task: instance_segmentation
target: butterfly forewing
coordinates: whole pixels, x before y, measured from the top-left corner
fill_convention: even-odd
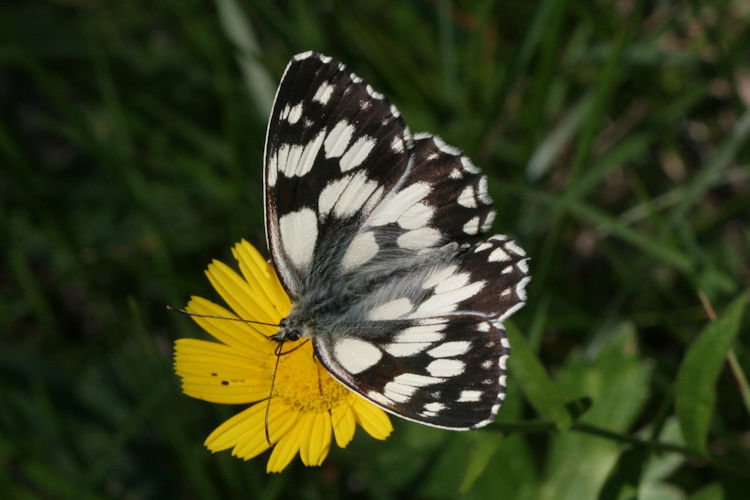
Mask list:
[[[278,89],[267,131],[265,155],[266,220],[269,245],[274,263],[291,298],[299,296],[315,259],[324,263],[331,259],[320,253],[331,251],[326,243],[343,235],[353,237],[359,222],[398,181],[403,175],[409,162],[410,136],[400,115],[390,102],[355,75],[351,74],[339,63],[327,57],[310,52],[295,56],[288,66]]]
[[[487,178],[467,157],[432,134],[410,134],[394,105],[339,63],[321,54],[307,53],[293,57],[279,86],[268,129],[265,157],[267,235],[272,256],[281,280],[292,300],[291,316],[313,340],[317,356],[334,377],[375,404],[402,417],[437,427],[466,430],[491,423],[505,394],[505,361],[510,350],[501,321],[524,305],[528,270],[526,254],[512,240],[500,235],[483,240],[496,215],[487,190]]]

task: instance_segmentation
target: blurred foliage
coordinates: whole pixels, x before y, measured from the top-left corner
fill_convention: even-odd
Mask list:
[[[750,346],[745,291],[750,283],[750,10],[746,1],[446,1],[384,2],[181,0],[163,2],[62,0],[11,3],[0,10],[0,333],[0,495],[4,497],[158,498],[163,497],[454,498],[461,490],[467,498],[708,500],[746,497],[750,481]],[[246,463],[202,448],[204,436],[236,410],[183,397],[171,368],[171,343],[177,337],[203,335],[188,319],[165,311],[165,304],[182,305],[190,294],[213,296],[201,270],[214,257],[229,261],[229,247],[243,237],[264,249],[261,179],[265,124],[273,89],[291,55],[310,48],[338,57],[393,100],[414,130],[431,130],[465,151],[487,172],[500,215],[494,229],[514,235],[533,258],[529,304],[513,320],[519,356],[513,359],[508,398],[497,422],[482,431],[455,434],[397,420],[394,435],[383,444],[359,435],[347,450],[334,449],[322,468],[304,468],[297,459],[282,475],[266,476],[263,457]]]

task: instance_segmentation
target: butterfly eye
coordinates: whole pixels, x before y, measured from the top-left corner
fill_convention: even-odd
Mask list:
[[[295,330],[290,330],[286,335],[286,340],[292,341],[296,341],[300,339],[300,335],[299,331]]]

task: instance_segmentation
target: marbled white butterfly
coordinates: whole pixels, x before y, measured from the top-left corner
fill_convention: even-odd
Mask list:
[[[264,156],[266,229],[272,260],[293,306],[273,338],[280,342],[304,337],[312,340],[317,358],[336,379],[371,402],[403,418],[436,427],[459,430],[482,427],[493,421],[504,398],[509,347],[502,321],[524,305],[528,268],[525,252],[505,235],[484,238],[496,215],[487,190],[487,178],[462,152],[427,133],[411,134],[396,108],[383,96],[332,58],[310,51],[293,57],[279,85],[268,126]]]

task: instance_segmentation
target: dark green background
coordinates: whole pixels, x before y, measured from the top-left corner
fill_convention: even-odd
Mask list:
[[[750,9],[744,1],[425,1],[417,2],[139,1],[67,0],[6,3],[0,10],[0,246],[0,497],[182,498],[343,498],[357,493],[367,498],[455,498],[460,488],[468,498],[707,500],[744,497],[750,487],[750,393],[746,380],[750,354],[743,298],[726,315],[722,312],[750,284]],[[192,293],[215,299],[202,271],[213,257],[231,262],[230,245],[245,237],[265,252],[261,179],[265,124],[275,86],[291,55],[313,48],[342,60],[398,106],[413,130],[431,130],[466,152],[487,174],[499,212],[494,231],[511,234],[532,256],[529,304],[513,318],[515,341],[508,400],[497,423],[482,431],[457,434],[394,420],[395,434],[382,444],[359,432],[347,450],[334,449],[322,468],[304,468],[297,458],[282,475],[265,475],[265,455],[246,463],[201,447],[209,431],[238,410],[182,396],[171,367],[172,341],[180,336],[206,337],[188,318],[165,311],[165,304],[182,306]],[[720,320],[712,327],[699,293],[717,310]]]

